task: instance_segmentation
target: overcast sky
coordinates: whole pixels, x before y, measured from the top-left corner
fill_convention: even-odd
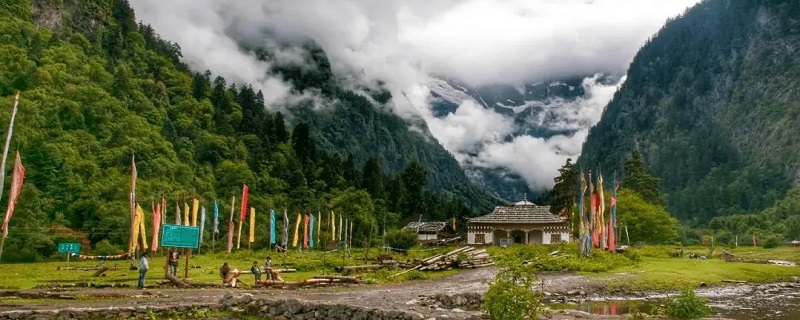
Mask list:
[[[275,108],[289,101],[305,98],[288,95],[288,85],[277,79],[264,77],[268,65],[239,50],[234,39],[255,42],[263,41],[262,32],[268,30],[285,39],[314,39],[328,53],[337,75],[358,74],[354,81],[384,80],[395,97],[393,107],[400,116],[426,119],[434,136],[450,151],[463,156],[459,151],[466,143],[487,143],[479,162],[488,166],[502,165],[522,174],[533,188],[550,187],[556,170],[568,156],[577,156],[586,133],[569,137],[556,137],[550,140],[519,138],[510,143],[494,142],[494,137],[512,131],[513,121],[473,105],[462,105],[463,110],[444,119],[433,118],[428,107],[430,92],[427,85],[431,75],[440,75],[461,80],[473,86],[497,83],[520,84],[573,76],[591,76],[598,72],[622,75],[638,49],[671,17],[678,15],[699,0],[327,0],[168,0],[130,0],[138,19],[153,26],[162,37],[180,44],[186,62],[199,72],[208,69],[233,81],[250,83],[264,91],[269,107]],[[569,105],[590,115],[584,129],[594,125],[615,88],[596,88],[598,92],[579,106]]]

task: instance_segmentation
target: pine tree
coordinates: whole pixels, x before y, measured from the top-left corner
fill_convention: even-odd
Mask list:
[[[644,200],[650,203],[663,206],[665,202],[662,194],[660,190],[660,179],[649,174],[646,169],[642,155],[637,151],[633,151],[630,157],[624,164],[624,182],[621,187],[638,194]]]

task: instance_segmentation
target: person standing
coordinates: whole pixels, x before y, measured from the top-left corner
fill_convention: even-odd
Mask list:
[[[177,277],[177,274],[179,262],[179,255],[177,250],[173,250],[170,252],[169,263],[169,274]]]
[[[266,259],[265,264],[265,271],[269,280],[275,280],[273,276],[272,265],[272,261],[270,256],[269,255]]]
[[[138,288],[140,289],[144,289],[145,284],[145,280],[146,274],[149,269],[149,265],[148,254],[147,252],[144,252],[141,257],[139,263],[139,273]]]

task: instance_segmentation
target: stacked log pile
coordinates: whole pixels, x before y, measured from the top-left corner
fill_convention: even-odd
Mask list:
[[[494,263],[485,249],[481,249],[477,250],[473,247],[469,246],[465,246],[447,253],[433,256],[422,260],[417,270],[428,271],[435,271],[448,270],[454,267],[461,268],[475,268],[493,265]]]

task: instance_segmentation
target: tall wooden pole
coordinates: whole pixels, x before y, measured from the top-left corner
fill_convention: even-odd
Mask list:
[[[0,200],[2,199],[4,183],[6,162],[9,149],[10,142],[13,132],[13,127],[18,109],[19,99],[19,92],[17,92],[15,96],[15,100],[8,131],[5,142],[3,154],[2,159],[2,163],[0,163]]]
[[[5,142],[3,154],[2,159],[2,163],[0,163],[0,200],[2,199],[4,182],[5,176],[5,169],[8,151],[9,151],[10,140],[12,136],[13,132],[13,127],[16,115],[18,110],[19,98],[19,91],[17,91],[15,95],[15,100],[8,131],[7,136]],[[0,260],[2,256],[5,240],[7,236],[8,231],[8,227],[7,225],[0,239]]]

